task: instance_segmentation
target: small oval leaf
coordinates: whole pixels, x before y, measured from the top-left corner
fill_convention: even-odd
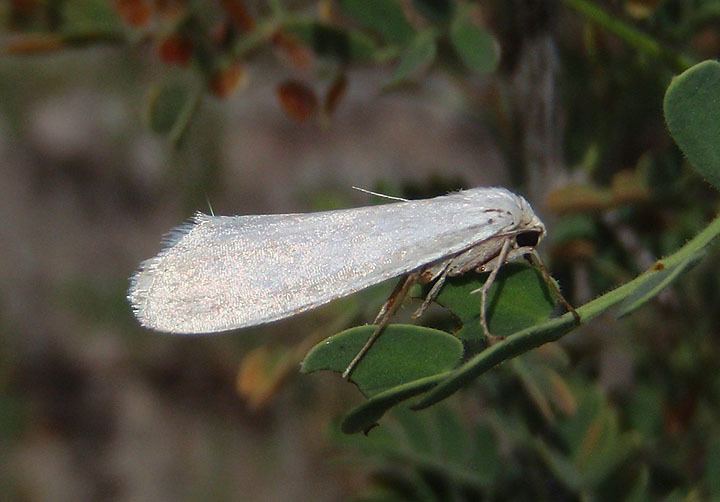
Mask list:
[[[153,5],[147,0],[117,0],[115,3],[115,7],[119,15],[126,24],[135,27],[143,27],[150,23],[153,13]]]
[[[470,71],[480,74],[492,73],[497,67],[499,60],[499,53],[498,46],[493,36],[487,31],[473,22],[467,8],[459,10],[451,26],[450,37],[453,48],[459,57]]]
[[[448,23],[452,17],[455,7],[455,2],[449,2],[445,0],[413,0],[413,5],[421,15],[422,15],[430,21],[440,23]]]
[[[214,73],[210,79],[209,83],[209,87],[212,93],[217,97],[223,99],[230,97],[237,90],[244,87],[248,82],[248,76],[245,65],[238,61],[228,64]]]
[[[389,85],[395,85],[417,76],[421,72],[429,67],[435,59],[436,53],[436,33],[432,30],[427,30],[418,34],[409,45],[402,56]]]
[[[692,67],[673,79],[666,92],[664,103],[665,118],[669,129],[675,141],[696,170],[717,189],[720,189],[720,63],[713,61],[706,61]]]
[[[494,335],[505,336],[543,321],[549,317],[555,305],[552,296],[539,271],[529,265],[521,263],[509,263],[500,270],[488,295],[487,313],[490,332]],[[449,279],[437,299],[437,303],[447,308],[461,320],[463,327],[457,336],[467,341],[479,339],[483,337],[480,325],[480,295],[471,293],[482,286],[488,274],[482,275],[467,273],[460,277]]]
[[[412,38],[413,29],[405,16],[401,3],[397,0],[340,0],[339,4],[342,11],[367,29],[380,33],[387,42],[402,44],[406,43]]]
[[[455,337],[445,332],[420,326],[396,324],[387,327],[352,373],[351,379],[365,396],[372,396],[391,388],[446,371],[456,366],[460,361],[463,351],[462,343]],[[321,370],[328,370],[342,373],[356,354],[358,353],[375,329],[375,325],[367,325],[346,330],[327,339],[314,347],[307,355],[301,366],[301,372],[308,373]]]
[[[277,89],[277,95],[284,111],[291,118],[299,122],[304,122],[316,114],[318,107],[318,100],[313,90],[301,82],[293,80],[288,80],[279,85]]]
[[[192,93],[188,87],[181,83],[177,82],[168,82],[153,88],[150,93],[148,107],[148,118],[150,127],[154,132],[164,135],[170,135],[172,131],[176,128],[187,110],[193,106],[192,101]]]
[[[193,54],[193,45],[190,38],[178,33],[174,33],[163,39],[158,46],[158,55],[163,62],[168,64],[182,66],[187,66],[191,59]]]

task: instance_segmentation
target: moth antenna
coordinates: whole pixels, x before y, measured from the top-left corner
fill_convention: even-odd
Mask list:
[[[206,194],[205,193],[206,202],[208,206],[209,212],[211,216],[215,216],[215,214],[212,206],[208,195]]]
[[[392,196],[376,192],[371,191],[360,187],[354,186],[352,186],[352,188],[361,192],[379,197],[388,199],[393,200],[406,202],[408,199]]]

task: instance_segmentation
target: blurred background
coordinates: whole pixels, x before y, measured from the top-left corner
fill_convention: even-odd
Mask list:
[[[362,1],[5,0],[0,8],[0,499],[10,500],[376,500],[579,499],[585,497],[708,499],[720,495],[720,427],[718,423],[718,275],[712,255],[649,305],[621,322],[605,316],[551,345],[491,372],[469,389],[425,413],[397,412],[368,436],[347,437],[336,431],[339,418],[363,398],[335,374],[299,375],[297,368],[305,352],[316,342],[354,324],[369,323],[391,285],[385,285],[286,321],[216,337],[171,337],[139,328],[125,300],[128,278],[141,261],[157,253],[162,235],[197,211],[231,214],[302,212],[376,203],[352,185],[410,198],[430,197],[460,188],[503,185],[526,195],[548,226],[550,236],[541,251],[576,306],[637,275],[699,231],[717,211],[717,195],[688,166],[663,125],[663,95],[672,75],[720,52],[720,4],[715,1],[644,0]],[[454,326],[437,310],[438,325]]]

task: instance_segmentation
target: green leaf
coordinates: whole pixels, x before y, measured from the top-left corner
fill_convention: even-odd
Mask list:
[[[355,20],[365,28],[380,33],[389,43],[406,44],[412,39],[414,31],[405,16],[401,3],[396,0],[339,0],[340,7],[344,13]]]
[[[434,22],[445,23],[450,20],[455,9],[455,2],[444,0],[413,0],[413,4],[417,11],[429,20]]]
[[[491,485],[502,467],[497,443],[491,430],[472,430],[463,425],[458,413],[446,407],[440,406],[428,413],[414,413],[400,407],[394,411],[391,417],[395,421],[388,427],[374,429],[364,437],[334,435],[334,440],[342,445],[355,448],[363,455],[372,457],[386,464],[391,463],[412,469],[411,474],[397,473],[403,481],[399,486],[402,500],[438,500],[438,493],[431,488],[425,489],[424,482],[430,482],[432,487],[444,486],[442,500],[464,500],[468,497],[448,496],[446,489],[454,493],[483,491]],[[437,426],[441,422],[451,433],[453,438],[450,444],[444,444],[444,437],[439,436]],[[417,448],[418,437],[425,438]],[[411,491],[401,489],[407,486]]]
[[[492,35],[484,29],[474,24],[467,8],[459,9],[450,29],[450,40],[456,53],[470,71],[480,74],[487,74],[496,70],[499,60],[498,46]]]
[[[577,326],[571,314],[567,313],[562,316],[522,330],[509,336],[504,340],[476,355],[439,382],[434,383],[434,388],[412,407],[420,410],[444,399],[471,382],[486,371],[509,359],[549,342],[557,340]],[[653,272],[647,272],[576,309],[584,323],[606,311],[622,301],[652,278]],[[663,260],[666,266],[671,268],[693,256],[702,250],[720,234],[720,217],[718,217],[697,235],[676,252]]]
[[[431,391],[412,407],[415,409],[423,409],[448,397],[472,381],[486,371],[511,358],[517,356],[551,341],[555,341],[572,329],[576,325],[573,316],[568,313],[558,318],[547,321],[540,325],[532,326],[516,333],[479,353],[451,373],[434,387]]]
[[[435,408],[435,427],[433,431],[433,435],[436,439],[438,443],[441,455],[449,461],[459,465],[465,465],[470,460],[472,452],[468,441],[469,431],[465,430],[459,419],[457,413],[447,406],[439,406]]]
[[[536,441],[536,447],[555,476],[569,488],[578,492],[595,490],[640,447],[640,436],[635,432],[621,432],[618,414],[596,388],[588,388],[579,393],[583,398],[577,413],[565,419],[557,428],[564,443],[562,450],[549,446],[542,440]]]
[[[199,104],[200,98],[199,93],[195,92],[183,83],[177,82],[167,82],[152,88],[150,92],[147,111],[149,126],[156,133],[167,136],[170,140],[176,143],[181,141]]]
[[[632,428],[648,438],[654,438],[661,437],[663,429],[665,397],[662,389],[653,385],[643,384],[638,384],[634,388],[629,401],[625,406],[628,423]]]
[[[692,255],[688,256],[685,260],[670,267],[666,266],[662,261],[658,261],[654,266],[652,270],[653,274],[640,286],[634,291],[620,304],[617,316],[619,318],[623,317],[635,311],[656,296],[667,287],[683,273],[701,260],[706,252],[702,250]]]
[[[393,416],[397,421],[403,433],[405,441],[412,451],[422,454],[426,454],[431,456],[437,455],[435,437],[430,432],[426,422],[426,418],[417,413],[402,406],[398,406],[393,412]]]
[[[70,37],[96,36],[100,34],[119,34],[123,32],[123,27],[116,13],[112,8],[110,2],[103,0],[68,0],[61,3],[62,7],[62,31],[65,36]]]
[[[573,214],[562,217],[558,220],[553,227],[553,243],[558,244],[579,239],[595,240],[598,236],[598,226],[595,218],[585,214]]]
[[[443,331],[417,326],[396,324],[387,327],[352,373],[351,378],[365,396],[372,396],[397,386],[446,371],[456,366],[462,357],[462,343],[455,337]],[[322,370],[328,370],[342,373],[374,331],[374,324],[349,329],[327,339],[314,347],[308,354],[302,364],[301,371],[307,373]]]
[[[715,437],[708,440],[708,446],[706,452],[704,475],[704,483],[713,500],[718,500],[720,497],[720,438]]]
[[[375,395],[364,404],[353,410],[343,421],[342,428],[346,433],[365,431],[374,425],[387,410],[412,397],[427,393],[413,408],[418,409],[427,407],[449,396],[485,372],[503,362],[549,342],[557,340],[578,325],[571,314],[567,313],[562,316],[531,326],[511,335],[471,358],[464,364],[451,372],[441,373],[394,387]],[[584,323],[596,317],[622,301],[652,278],[653,272],[647,272],[578,308],[577,312]],[[673,267],[702,250],[720,234],[720,217],[713,221],[697,235],[676,252],[662,260],[667,267]]]
[[[470,465],[474,467],[484,486],[491,486],[502,474],[504,468],[502,462],[502,457],[497,439],[491,427],[485,424],[481,423],[476,426],[473,437],[470,438],[472,447],[471,457],[469,461]]]
[[[697,171],[717,189],[720,189],[720,63],[713,61],[706,61],[692,67],[673,79],[667,90],[664,101],[665,118],[670,131],[677,144]]]
[[[545,320],[549,317],[554,307],[554,302],[548,287],[539,271],[525,263],[510,263],[501,269],[489,291],[487,308],[488,326],[493,335],[505,336]],[[465,341],[477,341],[483,339],[480,323],[480,295],[471,293],[481,287],[488,275],[482,277],[477,274],[467,273],[462,276],[449,279],[437,299],[437,303],[447,308],[461,320],[463,327],[457,335]]]
[[[543,460],[554,475],[559,480],[566,486],[574,490],[579,491],[582,485],[582,478],[576,467],[572,462],[570,458],[550,447],[542,441],[536,439],[535,447]]]
[[[639,473],[638,474],[634,484],[628,493],[625,502],[645,502],[652,500],[650,486],[650,473],[647,466],[643,465]]]
[[[293,34],[312,47],[313,51],[319,56],[342,63],[359,62],[370,62],[379,58],[379,49],[376,43],[368,36],[357,30],[345,30],[326,24],[313,21],[293,24],[288,27],[287,31]]]
[[[404,52],[389,85],[396,85],[416,76],[421,72],[429,67],[435,59],[437,50],[436,43],[436,35],[434,30],[425,30],[416,36]]]
[[[348,434],[360,432],[368,432],[387,411],[405,400],[423,393],[430,389],[445,377],[447,372],[435,375],[394,387],[371,397],[368,401],[352,410],[343,420],[341,425],[342,431]]]

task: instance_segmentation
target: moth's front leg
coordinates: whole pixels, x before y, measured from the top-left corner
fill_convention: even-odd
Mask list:
[[[419,309],[413,315],[414,319],[421,316],[429,306],[438,296],[447,278],[461,275],[472,270],[489,271],[493,272],[486,282],[492,284],[497,273],[496,268],[509,259],[509,255],[515,251],[511,249],[512,241],[510,237],[503,237],[486,241],[448,260],[422,271],[420,277],[425,282],[436,280]],[[489,333],[485,316],[487,289],[481,298],[481,322],[485,336],[490,342],[495,338]]]
[[[484,284],[479,290],[481,297],[480,320],[483,333],[487,341],[491,344],[499,341],[503,337],[495,337],[490,333],[487,322],[487,316],[486,312],[487,306],[487,295],[490,288],[494,282],[501,267],[507,261],[512,240],[508,238],[503,241],[503,242],[497,257],[492,260],[497,262],[497,266],[494,266]]]
[[[564,308],[572,314],[577,324],[581,323],[581,318],[577,312],[564,296],[560,290],[557,284],[551,277],[537,251],[534,247],[527,246],[511,249],[503,261],[499,256],[484,264],[479,265],[476,270],[479,272],[492,272],[497,270],[502,267],[505,263],[520,258],[526,258],[541,274],[544,281],[547,285],[551,292]],[[482,288],[479,288],[471,293],[481,292]]]
[[[420,273],[420,281],[426,283],[435,282],[421,305],[413,315],[413,319],[421,316],[438,296],[447,278],[461,275],[476,268],[480,264],[484,264],[498,255],[502,246],[503,240],[499,239],[491,239],[473,247],[449,259],[423,269]]]

